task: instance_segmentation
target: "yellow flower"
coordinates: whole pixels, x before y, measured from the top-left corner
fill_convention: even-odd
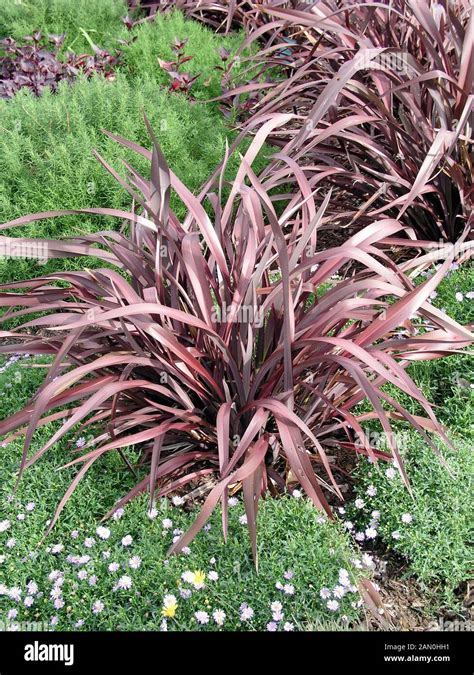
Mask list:
[[[173,618],[175,616],[177,608],[177,600],[175,596],[170,594],[165,596],[163,601],[162,616],[167,617]]]
[[[191,582],[194,587],[198,589],[203,587],[204,585],[205,580],[206,576],[204,572],[200,570],[196,571],[192,574]]]
[[[162,612],[162,616],[167,617],[173,618],[174,617],[176,613],[177,605],[175,604],[176,605],[171,605],[167,607],[163,607]]]

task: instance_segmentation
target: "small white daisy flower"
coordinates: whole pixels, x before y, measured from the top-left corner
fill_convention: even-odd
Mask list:
[[[224,623],[226,616],[225,612],[224,611],[220,609],[216,609],[213,613],[213,617],[216,624],[220,626],[222,626]]]
[[[129,559],[129,566],[133,569],[138,569],[141,565],[141,561],[142,563],[140,556],[136,555]]]
[[[110,536],[112,531],[108,528],[103,526],[99,526],[96,528],[96,532],[97,536],[103,540],[107,540]]]
[[[377,530],[373,527],[368,527],[365,531],[365,535],[367,539],[375,539],[377,536]]]
[[[118,520],[121,519],[124,514],[124,509],[122,508],[118,508],[118,509],[114,511],[113,516],[114,520]]]

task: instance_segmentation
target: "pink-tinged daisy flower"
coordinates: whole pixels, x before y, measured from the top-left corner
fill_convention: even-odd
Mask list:
[[[239,502],[239,500],[235,497],[230,497],[228,501],[229,506],[233,507],[236,506]]]
[[[409,513],[403,513],[401,519],[404,524],[409,524],[412,522],[413,518],[411,514]]]
[[[188,599],[192,596],[192,592],[191,589],[184,588],[180,588],[179,591],[180,596],[184,599]]]
[[[50,623],[53,627],[54,626],[58,624],[59,620],[58,616],[53,616],[52,618],[51,616]]]
[[[11,599],[17,602],[20,602],[21,598],[22,590],[18,587],[14,587],[9,589],[8,594]]]
[[[294,575],[293,571],[289,570],[286,570],[283,575],[286,580],[290,580],[292,579]]]
[[[17,617],[18,613],[19,612],[15,609],[10,609],[7,614],[7,619],[9,620],[13,620]]]
[[[246,525],[248,522],[247,516],[245,514],[239,517],[239,523],[242,525]]]
[[[320,597],[324,600],[326,600],[330,598],[332,593],[331,592],[329,588],[328,588],[325,587],[320,590]]]
[[[0,532],[4,532],[8,529],[9,529],[11,525],[11,521],[7,519],[0,521]]]
[[[76,442],[76,446],[77,448],[81,448],[85,446],[86,444],[86,440],[84,437],[80,437]]]
[[[16,545],[16,539],[14,538],[9,538],[6,543],[7,548],[14,548]]]
[[[108,571],[111,572],[115,572],[119,570],[120,569],[120,565],[116,562],[113,562],[108,565]]]
[[[100,600],[98,600],[93,603],[92,607],[92,611],[94,614],[98,614],[102,612],[103,611],[105,607],[104,603]]]
[[[365,540],[365,536],[364,532],[357,532],[355,535],[356,542],[357,541],[363,541]]]
[[[97,580],[98,580],[96,575],[92,575],[91,577],[90,575],[88,582],[90,586],[94,586],[97,584]]]
[[[34,595],[38,593],[38,586],[36,582],[34,581],[29,581],[27,584],[27,590],[29,595]]]
[[[132,581],[131,577],[125,575],[121,577],[120,578],[117,583],[117,588],[126,590],[130,589],[132,585]]]
[[[341,568],[338,575],[339,583],[343,586],[347,586],[350,584],[350,580],[349,573],[346,569],[342,568]]]
[[[166,531],[166,529],[170,529],[173,527],[173,523],[171,519],[167,518],[166,518],[162,520],[162,526]]]
[[[196,611],[194,615],[196,619],[196,620],[199,624],[204,625],[209,623],[209,615],[207,612],[203,611]]]
[[[401,535],[399,531],[397,530],[393,532],[392,533],[392,538],[396,540],[399,540],[401,537]]]
[[[17,520],[20,521],[24,521],[26,517],[24,513],[20,513],[18,514],[17,515]]]
[[[391,480],[395,478],[397,474],[396,470],[392,467],[390,467],[385,471],[386,477],[390,480]]]
[[[140,556],[136,555],[129,559],[129,566],[133,569],[138,569],[141,565],[141,561],[142,563]]]
[[[285,622],[283,629],[286,632],[293,632],[294,630],[294,624],[290,622]]]
[[[95,543],[95,539],[92,537],[87,537],[84,542],[84,546],[87,548],[91,548],[93,547]]]
[[[74,530],[71,532],[71,536],[73,539],[77,539],[79,537],[79,533],[78,530]]]
[[[339,608],[339,602],[336,600],[330,600],[327,602],[327,606],[329,610],[333,611],[337,611]]]
[[[184,505],[185,501],[185,499],[181,496],[174,496],[172,499],[172,501],[173,505],[178,507]]]
[[[75,628],[81,628],[84,624],[85,623],[84,619],[79,619],[75,624]]]
[[[296,489],[294,489],[292,493],[292,496],[297,499],[301,498],[303,495],[303,494],[300,490]]]
[[[282,611],[283,607],[280,601],[275,601],[271,603],[270,608],[272,612],[273,613],[277,613]]]
[[[33,502],[28,502],[25,507],[28,512],[30,512],[34,510],[36,506],[36,503],[32,501]]]
[[[212,581],[217,581],[219,577],[218,573],[216,571],[212,570],[207,575],[209,580]]]
[[[56,598],[54,601],[54,605],[56,609],[61,609],[64,607],[65,603],[63,599],[61,598]]]
[[[455,297],[455,298],[458,302],[462,302],[464,298],[463,293],[459,292],[456,292]]]
[[[243,603],[240,607],[239,611],[240,613],[240,620],[244,622],[252,619],[254,615],[254,610],[245,603]]]
[[[88,576],[86,570],[80,570],[77,574],[78,579],[81,580],[86,580]]]
[[[53,554],[57,554],[61,553],[64,549],[64,545],[62,544],[56,544],[51,547],[51,553]]]
[[[31,596],[26,596],[24,600],[24,603],[25,607],[29,608],[30,607],[34,604],[34,598]]]
[[[344,524],[344,528],[350,531],[354,529],[354,524],[350,521],[345,521]]]
[[[124,514],[124,509],[122,508],[118,508],[118,509],[114,511],[113,516],[114,520],[118,520],[121,519]]]
[[[123,547],[127,547],[131,545],[133,541],[133,539],[131,535],[126,535],[126,536],[122,538],[121,543]]]
[[[343,598],[346,592],[346,588],[342,585],[338,585],[334,587],[333,592],[334,597],[339,599]]]
[[[278,630],[278,626],[276,622],[272,621],[267,624],[266,628],[268,632],[275,632]]]
[[[367,495],[371,497],[372,497],[376,496],[377,492],[377,490],[375,486],[373,485],[371,485],[367,488],[366,493]]]
[[[285,584],[282,589],[285,594],[288,595],[294,595],[295,591],[295,589],[293,585],[291,584]]]
[[[365,505],[365,503],[363,499],[359,498],[357,498],[354,503],[357,509],[363,509]]]

